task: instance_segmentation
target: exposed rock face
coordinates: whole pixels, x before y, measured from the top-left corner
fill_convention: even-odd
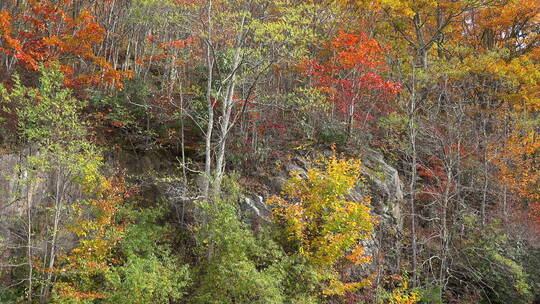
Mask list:
[[[400,231],[402,225],[400,204],[403,200],[402,184],[396,169],[386,163],[382,154],[373,150],[365,150],[362,156],[363,164],[362,174],[365,178],[350,195],[352,200],[360,200],[366,196],[371,196],[374,212],[384,224],[386,229]],[[0,214],[11,216],[21,216],[25,214],[26,204],[14,194],[21,195],[27,191],[25,183],[20,182],[25,178],[16,170],[23,162],[21,154],[5,154],[0,156],[0,207]],[[310,167],[309,160],[302,156],[296,156],[284,165],[281,173],[267,180],[268,193],[278,193],[286,180],[294,170],[304,175]],[[271,213],[270,208],[264,203],[265,197],[254,193],[252,196],[244,198],[241,205],[251,217],[259,218],[258,221],[263,222],[268,221],[268,217]],[[156,199],[161,195],[176,201],[182,201],[189,200],[185,187],[177,183],[165,183],[155,182],[159,193],[154,194]],[[32,185],[31,194],[34,206],[38,206],[53,189],[49,189],[52,184],[45,176]],[[145,164],[135,164],[126,162],[135,168],[139,168]]]
[[[46,230],[46,221],[50,220],[47,209],[53,205],[55,189],[55,176],[54,172],[30,174],[26,159],[27,155],[35,155],[35,151],[28,149],[14,153],[0,155],[0,264],[5,264],[11,258],[24,255],[28,240],[28,228],[29,222],[33,228],[30,239],[35,252],[41,251],[45,253],[49,236]],[[56,243],[58,252],[71,247],[76,241],[72,235],[59,233]],[[68,184],[63,187],[65,197],[74,201],[81,197],[81,188]],[[8,274],[10,269],[7,267],[0,270],[0,276]],[[60,221],[64,220],[62,215]]]
[[[369,194],[372,198],[372,203],[375,209],[376,214],[382,217],[382,221],[399,230],[402,228],[402,224],[401,205],[403,201],[403,184],[399,177],[398,171],[394,168],[386,163],[382,154],[373,150],[366,150],[362,156],[363,166],[362,173],[369,185]],[[360,184],[355,191],[362,193],[364,188]]]
[[[403,217],[401,212],[404,199],[403,188],[403,184],[399,177],[398,171],[387,163],[381,153],[373,150],[365,150],[362,156],[363,165],[362,174],[365,178],[365,185],[359,184],[353,193],[362,193],[371,196],[371,200],[374,213],[379,217],[379,225],[377,226],[374,238],[366,241],[367,253],[373,256],[372,271],[377,271],[377,273],[382,273],[389,270],[394,273],[399,272],[400,266],[399,258],[401,249]],[[366,270],[361,268],[351,269],[351,276],[355,274],[359,277],[365,276]],[[380,256],[383,251],[386,256]]]
[[[257,230],[262,226],[266,225],[271,223],[271,217],[272,213],[271,209],[265,202],[263,197],[259,195],[254,194],[254,195],[246,197],[240,202],[240,206],[242,210],[242,215],[245,221],[250,225],[252,229]]]
[[[264,222],[269,222],[269,217],[271,216],[272,212],[268,205],[264,201],[263,197],[259,195],[254,195],[250,197],[245,197],[242,203],[245,206],[245,210],[250,211],[250,215],[249,213],[248,216],[259,218]]]
[[[403,185],[396,169],[386,163],[382,154],[373,150],[366,150],[362,155],[362,175],[364,178],[350,194],[350,198],[354,201],[361,201],[365,196],[370,196],[374,212],[385,226],[396,232],[400,231],[402,225],[401,204],[403,200]],[[289,163],[284,164],[282,173],[278,176],[272,177],[267,180],[268,183],[269,193],[278,193],[286,180],[292,172],[298,172],[302,175],[305,175],[310,166],[309,162],[306,158],[299,156],[294,156]],[[251,213],[255,216],[265,216],[270,212],[268,207],[264,203],[262,197],[257,194],[252,197],[246,199],[244,205],[246,209],[251,209]],[[264,212],[260,212],[260,210],[268,210]]]
[[[19,186],[17,179],[18,175],[15,168],[19,164],[20,158],[14,154],[5,154],[0,156],[0,214],[8,214],[21,216],[23,212],[13,194],[19,192]]]
[[[6,154],[0,155],[0,219],[11,219],[16,220],[17,217],[21,217],[26,215],[28,205],[35,206],[40,206],[45,204],[50,194],[54,191],[53,185],[49,176],[42,174],[33,177],[30,183],[28,179],[28,172],[23,168],[25,155],[31,152],[27,150],[20,153]],[[6,225],[0,225],[0,237],[6,237]]]

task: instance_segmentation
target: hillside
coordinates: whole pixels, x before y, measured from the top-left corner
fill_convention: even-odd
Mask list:
[[[251,0],[5,0],[0,2],[0,303],[103,304],[243,304],[399,304],[540,303],[540,2],[533,0],[333,0],[329,1]]]

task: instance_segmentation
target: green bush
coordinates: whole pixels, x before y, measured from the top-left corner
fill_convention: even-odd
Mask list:
[[[191,280],[189,266],[181,261],[171,250],[170,241],[171,229],[166,225],[162,225],[166,210],[160,205],[144,209],[126,208],[119,212],[117,220],[129,223],[126,227],[122,238],[116,246],[112,248],[107,269],[98,273],[91,272],[72,275],[63,275],[57,283],[53,295],[52,303],[63,304],[90,304],[94,303],[115,304],[131,303],[136,304],[163,304],[178,303],[186,293]],[[67,297],[62,291],[66,291],[70,293]]]
[[[195,237],[198,244],[199,255],[202,259],[196,270],[196,276],[198,280],[194,292],[193,303],[209,304],[213,303],[222,304],[233,303],[237,304],[246,303],[283,303],[283,296],[280,290],[281,274],[272,266],[272,261],[278,262],[281,258],[279,250],[273,246],[264,246],[243,223],[239,221],[234,203],[224,201],[208,203],[200,203],[201,217],[206,220],[198,226]]]
[[[467,253],[466,259],[468,260],[469,266],[476,271],[473,282],[478,288],[482,297],[482,303],[497,304],[511,303],[520,304],[527,304],[532,302],[533,295],[531,286],[534,282],[527,271],[527,258],[530,254],[519,241],[511,238],[502,231],[499,224],[495,222],[471,237],[464,251]]]
[[[126,227],[126,233],[117,255],[125,257],[125,262],[121,265],[113,268],[111,272],[107,277],[107,298],[103,303],[117,304],[124,303],[144,303],[161,304],[174,303],[185,295],[186,289],[190,282],[189,266],[180,262],[171,252],[167,238],[169,227],[162,225],[165,209],[159,205],[152,208],[140,210],[127,210],[125,216],[134,223]]]
[[[24,303],[24,298],[20,295],[24,293],[18,288],[7,287],[9,288],[0,287],[0,303],[3,304],[9,304]]]
[[[317,273],[304,256],[298,254],[294,248],[286,255],[283,245],[288,245],[277,241],[283,232],[276,227],[267,227],[256,233],[240,220],[240,214],[237,204],[242,190],[233,178],[227,177],[224,182],[225,187],[220,201],[199,203],[199,216],[201,220],[195,231],[195,239],[197,244],[196,255],[199,259],[193,275],[196,279],[193,285],[192,303],[200,304],[218,303],[222,304],[263,303],[267,304],[278,303],[301,303],[305,304],[318,303],[318,298],[323,285]]]
[[[338,127],[334,125],[325,125],[327,126],[323,126],[318,130],[317,135],[318,139],[323,143],[331,143],[342,144],[346,142],[347,140],[347,135],[343,130]]]
[[[419,303],[424,304],[443,304],[445,303],[442,297],[442,287],[437,285],[427,284],[420,289],[420,297],[421,299]]]
[[[187,265],[178,265],[177,261],[172,257],[161,253],[159,257],[153,254],[146,256],[132,255],[128,257],[124,265],[115,268],[108,277],[108,284],[111,291],[107,292],[107,297],[103,303],[117,304],[126,303],[139,303],[144,304],[149,303],[162,304],[173,303],[181,298],[185,293],[184,289],[189,283],[189,271]]]

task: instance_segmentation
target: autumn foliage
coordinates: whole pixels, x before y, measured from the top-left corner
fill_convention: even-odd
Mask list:
[[[7,55],[12,65],[16,64],[30,70],[37,71],[40,63],[49,66],[54,62],[58,61],[62,62],[61,69],[66,75],[66,84],[72,87],[99,86],[104,84],[122,86],[122,80],[131,75],[129,71],[118,71],[103,57],[96,55],[95,49],[104,39],[106,30],[98,24],[88,8],[83,8],[78,12],[74,12],[74,2],[70,0],[60,1],[45,1],[29,0],[25,11],[13,15],[7,11],[0,12],[0,30],[2,45],[0,52]],[[80,61],[94,66],[94,71],[81,69]]]
[[[344,116],[349,118],[349,128],[352,128],[353,120],[360,122],[363,127],[378,114],[390,112],[391,106],[387,101],[398,94],[400,87],[399,83],[385,79],[383,75],[388,69],[385,60],[385,49],[375,40],[363,32],[351,33],[340,31],[329,44],[327,52],[332,54],[326,61],[320,62],[315,60],[304,63],[309,75],[313,77],[313,85],[321,89],[327,96],[327,101],[333,104]]]
[[[104,276],[109,271],[115,260],[112,250],[122,238],[125,224],[116,222],[115,218],[122,207],[125,197],[129,197],[129,193],[126,189],[124,178],[120,175],[113,179],[100,178],[97,185],[93,185],[91,193],[86,193],[90,198],[80,204],[75,205],[73,211],[76,216],[69,228],[71,232],[75,234],[79,240],[79,245],[68,254],[59,257],[59,264],[54,270],[61,279],[54,285],[56,297],[62,301],[85,301],[107,298],[100,290],[100,286],[78,284],[71,278],[76,278],[81,281],[89,281],[90,277]],[[70,278],[64,282],[62,278]],[[91,210],[90,216],[86,213]]]
[[[540,2],[533,0],[345,0],[321,1],[263,0],[0,0],[0,303],[63,303],[320,304],[506,303],[527,304],[540,300]],[[131,186],[142,191],[132,196]]]
[[[284,224],[291,240],[297,241],[299,245],[299,252],[323,270],[331,269],[341,260],[346,259],[355,264],[368,263],[371,257],[365,255],[365,249],[360,242],[371,237],[374,227],[377,222],[370,214],[370,198],[365,198],[360,202],[351,201],[346,198],[349,193],[361,180],[360,171],[361,162],[356,159],[339,158],[335,155],[327,158],[321,157],[316,162],[316,167],[309,169],[305,177],[299,172],[294,172],[292,177],[287,182],[283,190],[284,198],[276,196],[270,199],[269,203],[274,206],[276,219]],[[339,278],[334,277],[330,281],[328,288],[323,293],[328,294],[340,294],[366,285],[368,281],[348,283],[342,283]]]

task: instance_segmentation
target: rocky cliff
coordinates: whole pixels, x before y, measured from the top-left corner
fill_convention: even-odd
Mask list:
[[[396,258],[385,257],[383,264],[381,259],[374,259],[374,270],[381,271],[385,268],[399,269],[399,256],[402,221],[403,186],[396,169],[388,164],[381,153],[368,149],[362,152],[363,167],[362,174],[364,178],[350,194],[350,200],[358,201],[367,196],[371,197],[373,212],[378,218],[379,222],[378,228],[373,239],[366,244],[370,254],[378,258],[384,250],[385,254],[394,253]],[[52,190],[52,183],[49,177],[43,176],[36,180],[29,187],[24,178],[25,170],[19,170],[28,151],[17,153],[0,155],[0,215],[2,222],[0,229],[0,238],[8,240],[16,236],[16,230],[20,229],[29,205],[38,208],[47,203],[47,199]],[[291,172],[296,171],[306,173],[310,166],[308,158],[298,154],[285,163],[281,167],[273,176],[262,179],[264,191],[254,191],[247,195],[239,202],[245,217],[254,227],[268,223],[271,210],[264,202],[270,195],[278,193],[285,180],[289,177]],[[150,180],[141,181],[147,200],[155,200],[164,198],[169,201],[179,219],[189,218],[189,208],[185,208],[196,195],[190,194],[189,187],[179,180]],[[146,171],[166,171],[169,164],[162,156],[144,156],[140,162],[135,161],[133,156],[120,154],[110,158],[110,167],[120,165],[126,167],[129,172],[140,174]],[[77,195],[76,190],[72,195],[75,200]]]

